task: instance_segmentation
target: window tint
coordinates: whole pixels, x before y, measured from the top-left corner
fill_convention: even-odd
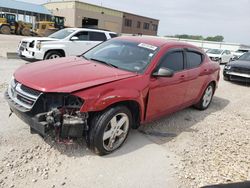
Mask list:
[[[84,31],[85,32],[79,32],[73,36],[75,36],[79,38],[78,42],[79,41],[88,41],[89,39],[89,33]]]
[[[180,71],[184,69],[184,62],[183,53],[180,51],[176,52],[174,52],[170,54],[167,54],[161,62],[160,67],[168,68],[169,69],[177,72]]]
[[[197,67],[202,63],[203,57],[202,59],[202,54],[201,54],[197,52],[186,52],[187,58],[187,68],[189,69]]]
[[[104,33],[100,32],[90,32],[90,41],[105,41],[106,39],[106,35]]]
[[[113,33],[111,33],[109,34],[111,38],[119,37],[118,36],[118,35]]]

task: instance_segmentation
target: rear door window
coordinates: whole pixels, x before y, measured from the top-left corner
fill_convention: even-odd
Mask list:
[[[203,60],[203,55],[201,53],[197,52],[188,51],[186,52],[187,62],[187,68],[190,69],[198,67],[202,64]]]
[[[106,37],[105,33],[99,32],[90,32],[90,41],[106,41]]]

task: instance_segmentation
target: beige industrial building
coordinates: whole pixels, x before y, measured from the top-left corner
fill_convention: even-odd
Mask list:
[[[50,2],[43,5],[54,15],[65,17],[65,26],[73,27],[94,28],[98,28],[110,30],[119,33],[135,34],[152,35],[157,35],[159,20],[137,15],[124,12],[104,7],[86,3],[77,1],[59,1],[55,2]]]

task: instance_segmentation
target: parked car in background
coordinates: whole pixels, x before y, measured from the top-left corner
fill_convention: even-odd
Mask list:
[[[233,55],[229,50],[215,49],[210,49],[206,51],[207,55],[209,56],[211,60],[218,62],[219,64],[223,63],[227,63],[231,61],[233,59]]]
[[[237,81],[246,82],[250,82],[250,52],[247,52],[243,54],[238,60],[234,61],[231,62],[226,65],[225,65],[223,73],[225,81],[226,80]]]
[[[85,53],[81,56],[56,59],[25,65],[16,71],[5,95],[11,109],[15,113],[31,126],[31,131],[44,136],[51,135],[59,139],[85,136],[88,146],[96,153],[100,155],[108,154],[119,148],[127,138],[130,128],[137,128],[140,124],[144,124],[160,117],[193,105],[200,110],[204,110],[208,108],[218,84],[220,68],[218,64],[210,60],[203,50],[186,43],[175,42],[155,37],[133,37],[119,37],[103,43]]]
[[[250,50],[238,50],[234,52],[233,53],[233,60],[235,60],[239,59],[239,57],[243,55],[245,53],[249,51]]]
[[[101,30],[82,28],[66,28],[68,29],[63,29],[56,32],[47,37],[31,37],[22,39],[18,47],[18,54],[22,57],[28,59],[40,60],[51,59],[62,57],[80,55],[90,49],[102,42],[117,36],[117,34],[113,32]]]

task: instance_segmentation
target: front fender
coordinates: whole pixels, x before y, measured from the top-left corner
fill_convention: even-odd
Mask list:
[[[84,99],[84,104],[80,110],[82,112],[88,112],[101,111],[116,103],[127,101],[132,101],[136,102],[139,106],[140,107],[140,111],[141,119],[143,119],[144,115],[144,110],[142,109],[145,109],[143,97],[141,93],[139,91],[131,89],[118,89],[120,90],[115,89],[117,90],[108,91],[104,93],[94,94],[92,93],[98,93],[98,91],[89,93],[84,91],[75,93],[73,94],[75,95],[83,99]]]
[[[46,52],[45,53],[50,50],[54,50],[58,49],[63,50],[66,54],[65,50],[66,46],[63,44],[48,44],[50,43],[44,44],[42,42],[42,51]]]

